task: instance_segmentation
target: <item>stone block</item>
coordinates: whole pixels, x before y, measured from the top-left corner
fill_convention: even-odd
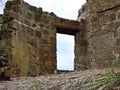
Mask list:
[[[42,28],[45,26],[43,22],[40,22],[39,26]]]
[[[114,13],[110,15],[110,22],[112,22],[116,20],[116,14]]]
[[[34,37],[30,37],[30,39],[29,44],[33,46],[33,47],[37,47],[37,43]]]
[[[81,47],[79,48],[80,52],[79,56],[83,56],[86,55],[87,51],[87,47]]]
[[[9,10],[9,8],[10,10],[13,4],[13,2],[9,1],[7,1],[5,7],[5,8]]]
[[[114,4],[118,1],[116,0],[109,0],[109,2],[112,4]]]
[[[38,66],[36,64],[30,63],[29,65],[28,76],[36,76],[38,72],[38,68],[37,70]]]
[[[35,36],[39,38],[41,38],[41,31],[37,31],[36,29],[35,34]]]
[[[27,12],[26,15],[26,16],[29,20],[33,18],[33,16],[31,12]]]
[[[29,10],[33,12],[33,13],[37,13],[37,8],[33,6],[29,6],[28,9]]]
[[[42,34],[46,36],[49,35],[50,31],[48,30],[44,30],[43,29]]]
[[[48,40],[49,44],[55,45],[56,43],[56,37],[52,36],[54,37],[50,37],[49,42]]]
[[[22,4],[23,0],[13,0],[13,4],[16,5]]]
[[[12,8],[12,10],[20,14],[22,14],[22,7],[21,9],[20,5],[13,5]]]
[[[25,23],[23,24],[30,25],[30,20],[29,19],[25,19],[24,22]]]
[[[119,46],[120,46],[120,38],[117,38],[116,41],[116,45]]]
[[[35,22],[40,22],[41,20],[41,14],[35,14],[34,17]]]
[[[41,43],[44,44],[48,44],[48,40],[46,39],[41,39]]]
[[[116,21],[115,23],[114,21],[114,25],[115,31],[119,28],[120,24],[120,21]]]
[[[38,14],[42,14],[43,13],[42,8],[38,8],[37,11]]]
[[[88,45],[87,40],[79,40],[79,43],[78,44],[82,47],[84,47]]]
[[[118,14],[118,20],[120,20],[120,11]]]
[[[33,33],[35,32],[34,29],[28,28],[27,29],[27,34],[29,34],[32,38],[35,34]]]

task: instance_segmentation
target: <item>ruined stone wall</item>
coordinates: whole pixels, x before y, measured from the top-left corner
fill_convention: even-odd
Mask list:
[[[120,25],[119,27],[120,19],[120,1],[118,0],[88,0],[86,4],[79,10],[78,20],[79,22],[71,20],[69,20],[57,17],[54,13],[50,13],[44,12],[43,13],[42,8],[36,8],[21,0],[15,0],[11,1],[8,1],[4,10],[3,20],[3,24],[0,31],[0,44],[3,49],[8,56],[9,61],[10,75],[11,76],[27,76],[31,75],[35,76],[36,75],[50,73],[54,73],[54,70],[56,70],[56,62],[57,64],[56,55],[56,33],[61,33],[65,34],[74,35],[75,37],[75,69],[78,70],[90,68],[101,68],[110,67],[115,60],[119,63],[120,57],[119,58],[120,52]]]
[[[4,21],[1,32],[5,33],[6,36],[10,36],[9,37],[5,39],[3,38],[2,41],[6,44],[2,45],[4,46],[4,50],[7,54],[9,59],[10,75],[10,76],[14,77],[19,76],[33,76],[41,74],[54,73],[54,72],[57,68],[56,67],[57,63],[56,56],[56,33],[62,33],[75,35],[76,34],[74,30],[75,28],[78,32],[80,26],[82,25],[81,23],[74,21],[61,18],[57,17],[54,13],[50,13],[44,12],[43,13],[42,8],[37,8],[33,6],[32,6],[25,2],[21,0],[12,0],[14,1],[9,1],[7,2],[4,10],[3,21]],[[2,34],[1,33],[1,37],[6,37]]]
[[[11,1],[8,1],[4,10],[3,20],[3,24],[0,31],[0,44],[2,48],[8,56],[9,61],[10,75],[11,76],[26,76],[31,75],[35,76],[36,75],[50,73],[54,73],[54,70],[56,70],[56,62],[57,64],[56,55],[56,33],[61,33],[65,34],[74,35],[75,37],[75,69],[78,70],[90,68],[101,68],[110,67],[115,60],[119,63],[120,47],[120,25],[119,27],[120,19],[120,1],[118,0],[88,0],[86,4],[79,10],[78,20],[79,22],[71,20],[69,20],[57,17],[54,13],[50,13],[44,12],[43,13],[42,8],[36,8],[21,0],[15,0]]]
[[[86,37],[88,45],[87,48],[87,61],[86,63],[88,67],[97,68],[101,68],[110,67],[114,61],[118,58],[118,63],[120,59],[119,54],[120,56],[120,1],[118,0],[88,0],[88,2],[84,5],[83,5],[82,9],[79,10],[78,21],[81,21],[82,19],[86,21],[86,31],[87,29]],[[78,60],[82,63],[84,61]]]
[[[11,50],[11,52],[6,52],[9,54],[11,54],[10,69],[11,67],[11,74],[18,76],[29,75],[35,75],[49,73],[53,73],[56,68],[56,46],[55,48],[56,42],[56,32],[54,27],[50,26],[54,20],[56,16],[55,17],[53,13],[53,17],[48,13],[44,13],[41,8],[37,8],[29,5],[21,0],[17,0],[19,1],[12,1],[14,2],[8,1],[6,4],[4,17],[4,21],[5,23],[3,27],[5,28],[6,25],[7,29],[11,30],[11,36],[10,40],[11,40],[8,46]],[[8,50],[7,48],[6,50]]]

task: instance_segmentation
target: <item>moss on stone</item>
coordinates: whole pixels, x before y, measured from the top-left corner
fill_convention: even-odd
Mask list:
[[[4,24],[3,27],[3,29],[7,31],[8,29],[8,24]]]
[[[0,52],[4,50],[4,48],[2,46],[0,42]]]
[[[13,3],[11,1],[7,1],[6,4],[5,8],[6,7],[8,9],[10,9],[12,7]]]
[[[0,19],[0,24],[3,24],[4,22],[4,21],[1,17]]]
[[[109,0],[109,2],[115,4],[117,1],[118,0]]]

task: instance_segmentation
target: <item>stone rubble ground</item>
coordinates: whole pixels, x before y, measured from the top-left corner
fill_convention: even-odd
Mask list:
[[[26,77],[12,78],[11,81],[0,81],[0,90],[80,90],[79,87],[76,86],[77,82],[78,82],[79,78],[82,78],[93,73],[95,74],[98,73],[104,73],[104,70],[87,70],[85,71],[77,71],[65,73],[57,74],[43,75],[35,77]]]

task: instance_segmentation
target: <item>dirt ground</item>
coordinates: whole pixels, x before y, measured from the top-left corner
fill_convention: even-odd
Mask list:
[[[58,74],[54,74],[44,75],[33,77],[25,77],[13,78],[9,81],[0,81],[0,90],[81,90],[77,85],[78,82],[80,78],[82,78],[86,76],[86,75],[95,74],[103,73],[106,71],[104,70],[87,70],[85,71],[77,71],[65,73]]]

